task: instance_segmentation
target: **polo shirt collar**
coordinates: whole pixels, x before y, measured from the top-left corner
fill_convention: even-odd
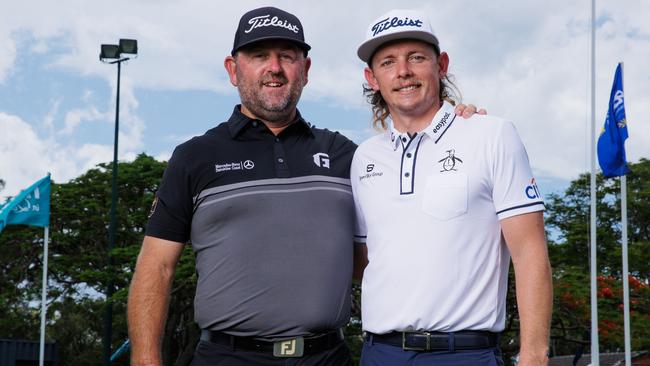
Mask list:
[[[436,143],[442,138],[445,133],[451,126],[456,117],[453,104],[452,106],[448,101],[443,101],[443,104],[434,117],[430,125],[425,128],[422,132],[429,136],[432,140]]]
[[[440,140],[447,130],[452,124],[456,117],[453,105],[446,101],[443,101],[443,104],[434,117],[432,121],[420,134],[425,134],[431,138],[436,143]],[[391,146],[395,151],[399,146],[403,137],[407,138],[407,141],[411,139],[407,133],[402,133],[395,129],[393,124],[391,121],[387,134]]]
[[[412,139],[406,132],[401,132],[395,129],[394,125],[391,123],[387,132],[390,143],[390,145],[395,152],[401,144],[405,144]]]
[[[389,128],[386,133],[390,143],[390,146],[395,150],[399,147],[400,143],[401,133],[394,128],[392,121],[389,125]]]
[[[259,120],[250,118],[241,112],[241,104],[235,106],[232,114],[227,123],[230,134],[232,138],[238,137],[244,130],[247,125],[255,123],[264,123]],[[309,134],[313,136],[313,131],[311,131],[311,125],[303,119],[299,111],[297,109],[296,114],[294,121],[286,129],[293,128],[299,128],[309,132]]]

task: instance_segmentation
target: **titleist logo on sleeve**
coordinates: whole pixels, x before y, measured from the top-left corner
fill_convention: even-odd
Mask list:
[[[415,27],[421,27],[423,23],[421,20],[414,20],[407,17],[401,19],[397,17],[387,18],[380,21],[375,24],[371,29],[373,32],[373,36],[376,36],[377,34],[394,27],[402,27],[406,26]]]
[[[251,27],[244,32],[249,33],[254,29],[264,27],[272,26],[285,28],[292,31],[297,34],[300,30],[298,26],[292,24],[286,20],[281,20],[276,16],[270,17],[269,15],[260,16],[251,18],[248,23]]]

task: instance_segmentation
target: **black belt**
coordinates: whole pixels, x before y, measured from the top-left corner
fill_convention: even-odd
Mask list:
[[[486,331],[460,331],[451,333],[437,332],[394,332],[383,334],[366,333],[366,339],[370,342],[374,342],[399,347],[405,350],[412,351],[448,351],[453,352],[457,350],[467,350],[493,348],[498,345],[499,334]]]
[[[229,347],[235,350],[242,350],[274,353],[276,357],[299,357],[305,354],[312,354],[328,350],[341,343],[344,339],[342,329],[332,331],[314,336],[304,337],[299,337],[284,339],[277,341],[267,340],[258,338],[233,336],[219,331],[202,330],[201,335],[201,340],[207,341]],[[295,353],[296,348],[301,352]]]

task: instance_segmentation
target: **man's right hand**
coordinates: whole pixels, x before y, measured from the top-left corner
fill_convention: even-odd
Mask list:
[[[170,292],[174,277],[175,268],[185,244],[147,236],[145,236],[129,291],[128,304],[128,328],[131,345],[131,366],[161,366],[161,344],[169,300]]]

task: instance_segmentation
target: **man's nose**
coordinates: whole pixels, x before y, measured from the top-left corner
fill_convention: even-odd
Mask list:
[[[412,75],[412,72],[410,63],[406,60],[398,60],[397,63],[397,68],[398,76],[403,78]]]
[[[276,55],[272,55],[272,56],[268,58],[267,65],[268,70],[273,73],[278,73],[282,71],[282,65],[280,59],[280,57]]]

